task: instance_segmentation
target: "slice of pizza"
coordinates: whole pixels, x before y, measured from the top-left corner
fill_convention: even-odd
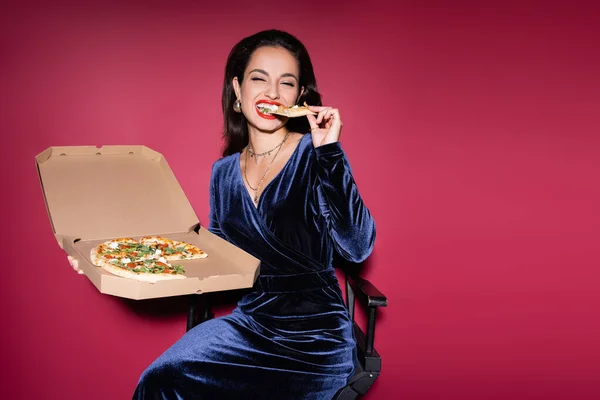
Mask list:
[[[158,236],[147,236],[140,239],[140,243],[154,249],[157,256],[163,256],[167,261],[182,260],[186,260],[206,258],[208,254],[196,246],[186,242],[173,240]]]
[[[169,264],[163,257],[156,259],[133,261],[128,258],[101,260],[101,268],[110,273],[122,277],[145,282],[155,283],[162,280],[186,279],[185,270],[182,266]]]
[[[90,257],[93,264],[97,266],[101,266],[102,260],[118,259],[127,257],[135,261],[139,261],[151,259],[157,255],[155,250],[131,238],[118,238],[107,241],[96,246],[91,250]]]
[[[266,108],[262,111],[263,113],[279,115],[291,118],[299,117],[308,115],[313,114],[311,115],[315,115],[318,113],[309,110],[307,103],[305,101],[304,106],[295,105],[290,107],[280,106],[276,107],[272,106]]]

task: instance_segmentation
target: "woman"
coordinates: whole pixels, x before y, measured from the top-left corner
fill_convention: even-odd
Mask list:
[[[352,262],[361,262],[371,253],[375,237],[374,223],[357,190],[347,160],[339,142],[342,123],[339,110],[329,107],[322,107],[310,59],[305,47],[295,38],[285,32],[270,30],[245,38],[232,49],[227,62],[222,101],[225,124],[224,135],[226,143],[222,158],[213,165],[210,186],[210,219],[209,230],[261,260],[261,274],[251,292],[243,297],[231,314],[204,322],[191,330],[149,366],[140,379],[133,399],[331,399],[354,373],[355,345],[352,327],[332,265],[334,251]],[[309,103],[317,115],[290,119],[263,114],[257,106],[262,103],[287,106]]]

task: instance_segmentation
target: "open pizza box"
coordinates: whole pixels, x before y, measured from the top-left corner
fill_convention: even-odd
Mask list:
[[[249,254],[210,232],[202,226],[179,183],[162,155],[144,146],[70,146],[66,147],[49,147],[35,158],[44,197],[54,234],[61,248],[78,260],[80,268],[101,293],[132,299],[145,299],[248,288],[253,285],[259,273],[260,261]],[[96,245],[115,238],[130,237],[136,240],[146,235],[156,235],[193,244],[207,253],[208,257],[201,259],[177,261],[185,268],[186,279],[167,280],[150,283],[117,276],[93,265],[90,259],[90,251]]]

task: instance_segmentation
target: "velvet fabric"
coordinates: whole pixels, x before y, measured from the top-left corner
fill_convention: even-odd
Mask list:
[[[352,262],[360,262],[370,254],[375,240],[375,224],[356,187],[348,161],[339,142],[314,148],[310,134],[305,134],[282,170],[265,188],[256,207],[244,184],[239,153],[219,159],[213,166],[210,187],[210,219],[209,230],[248,252],[261,260],[261,273],[253,289],[241,299],[231,314],[204,322],[188,332],[149,366],[141,376],[133,399],[309,399],[330,400],[340,388],[344,387],[354,371],[356,358],[352,326],[332,264],[334,251]]]

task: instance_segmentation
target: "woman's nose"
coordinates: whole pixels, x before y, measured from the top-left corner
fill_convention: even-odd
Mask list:
[[[266,91],[265,94],[267,97],[274,100],[279,98],[279,93],[276,85],[270,85]]]

